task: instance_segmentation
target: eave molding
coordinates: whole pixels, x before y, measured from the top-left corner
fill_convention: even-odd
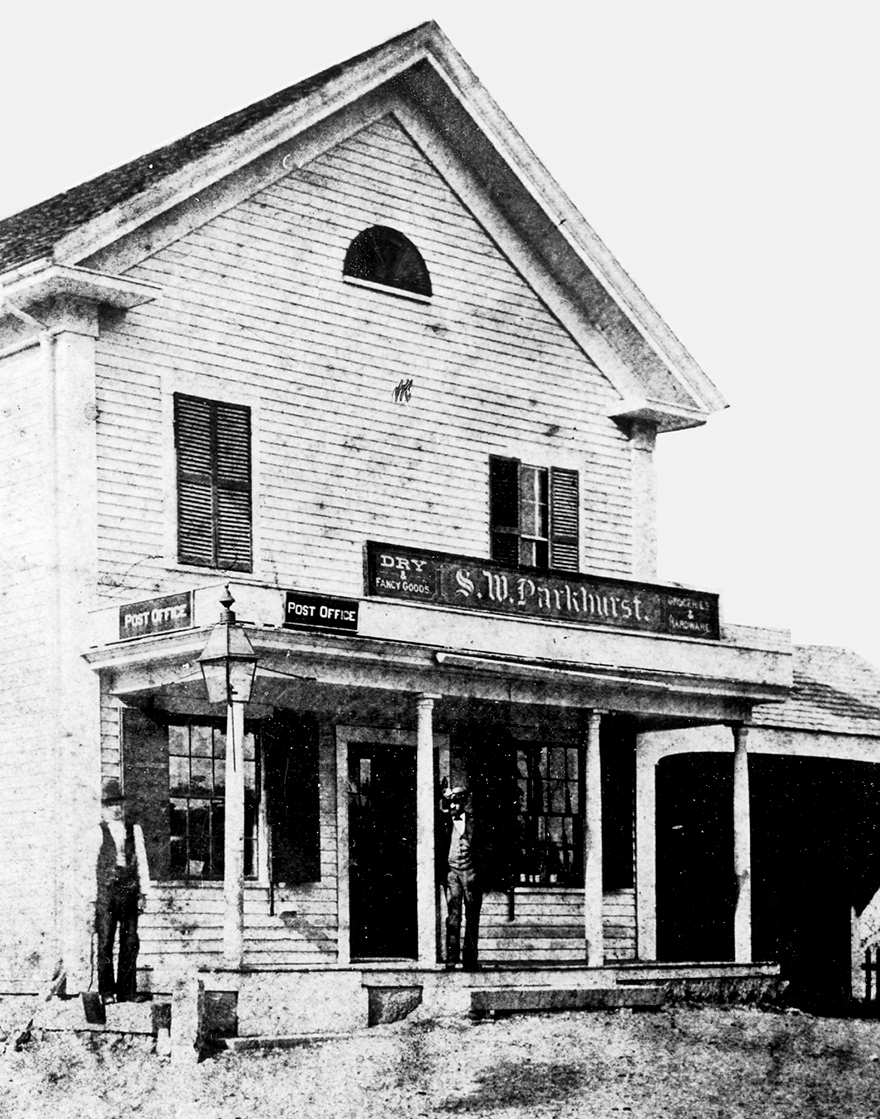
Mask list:
[[[162,288],[152,283],[137,282],[75,266],[47,263],[43,267],[0,287],[0,301],[8,300],[17,307],[31,306],[55,297],[71,297],[97,304],[128,310],[152,301],[161,295]]]
[[[669,696],[732,699],[753,703],[781,702],[790,694],[787,686],[740,681],[720,676],[676,673],[599,664],[550,663],[406,644],[382,639],[362,637],[341,640],[279,630],[247,627],[248,636],[261,659],[260,669],[266,678],[319,681],[322,666],[347,666],[351,669],[377,670],[392,678],[397,673],[424,673],[435,690],[440,687],[439,673],[516,680],[602,688],[644,689],[647,694],[664,694]],[[145,668],[154,684],[191,683],[199,678],[193,666],[209,636],[210,627],[173,634],[121,642],[88,651],[83,657],[96,672],[107,671],[123,677],[128,669],[138,678],[131,691],[143,690]],[[123,696],[128,689],[122,678],[113,693]],[[385,686],[395,687],[390,677]]]

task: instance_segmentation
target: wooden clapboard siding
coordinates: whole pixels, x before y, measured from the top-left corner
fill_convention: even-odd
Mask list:
[[[611,893],[606,893],[603,900],[603,926],[605,957],[606,961],[635,959],[637,955],[635,889],[624,889]]]
[[[254,421],[255,460],[256,575],[270,571],[278,581],[343,594],[362,593],[361,547],[366,536],[488,556],[488,453],[506,453],[544,465],[576,466],[581,473],[581,568],[623,575],[631,573],[632,549],[629,445],[606,415],[616,397],[611,387],[395,120],[387,117],[339,144],[305,168],[264,189],[134,266],[129,275],[161,285],[163,297],[105,326],[98,343],[100,534],[103,584],[112,595],[147,584],[166,590],[200,578],[190,571],[168,574],[161,378],[169,374],[197,375],[209,396],[213,378],[240,383],[260,402]],[[415,241],[431,272],[434,298],[428,305],[342,281],[342,263],[351,238],[372,224],[393,225]],[[413,377],[412,402],[396,405],[391,396],[398,381]]]
[[[480,956],[486,962],[572,961],[583,960],[585,952],[584,935],[583,893],[578,890],[518,890],[515,895],[514,920],[510,921],[507,894],[491,893],[484,898],[480,934]],[[633,889],[605,894],[603,901],[604,950],[606,962],[636,958],[635,898]]]
[[[102,779],[115,778],[121,781],[121,754],[120,750],[121,728],[120,703],[106,691],[105,682],[102,682],[100,721],[101,747],[101,767]]]
[[[335,898],[336,883],[335,878],[285,892],[285,900],[276,896],[274,915],[270,913],[269,890],[265,887],[247,885],[245,892],[245,965],[257,966],[330,963],[336,960],[337,930]],[[195,886],[164,885],[156,889],[139,924],[141,944],[139,965],[153,968],[153,985],[160,989],[173,973],[186,966],[216,966],[221,963],[223,943],[223,883],[202,884]]]
[[[0,360],[3,399],[0,408],[0,499],[4,520],[0,585],[4,623],[0,629],[0,673],[4,682],[0,694],[0,813],[4,821],[0,879],[0,977],[20,979],[33,974],[46,978],[54,963],[50,942],[53,934],[58,830],[53,818],[59,809],[55,756],[50,727],[54,659],[50,643],[54,610],[50,470],[50,419],[47,396],[39,389],[44,380],[42,351],[36,346]]]

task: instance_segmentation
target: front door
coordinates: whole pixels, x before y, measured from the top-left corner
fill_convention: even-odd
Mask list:
[[[363,742],[349,745],[348,761],[351,955],[356,958],[415,958],[417,954],[416,891],[416,757],[414,747]]]

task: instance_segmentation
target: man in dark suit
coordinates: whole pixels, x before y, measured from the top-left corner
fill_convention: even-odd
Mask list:
[[[138,920],[151,890],[144,839],[141,827],[126,820],[124,795],[117,780],[111,779],[105,783],[102,796],[102,822],[93,831],[93,855],[96,879],[95,929],[97,936],[97,966],[99,996],[104,1003],[130,1001],[136,998],[136,969],[139,946]],[[114,979],[113,948],[118,930],[118,962]]]
[[[458,963],[460,956],[464,970],[479,970],[478,957],[479,925],[482,899],[482,886],[479,873],[478,852],[475,842],[475,822],[468,788],[462,785],[442,790],[440,809],[444,824],[443,842],[447,857],[448,870],[445,883],[447,902],[446,937],[446,964],[451,967]],[[463,907],[465,919],[465,935],[463,951],[461,951],[461,924]]]

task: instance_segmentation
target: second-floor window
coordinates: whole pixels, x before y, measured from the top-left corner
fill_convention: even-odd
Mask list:
[[[492,558],[502,563],[572,571],[579,571],[579,474],[575,470],[531,466],[512,458],[490,456],[490,522]]]
[[[251,416],[249,407],[176,393],[174,397],[175,444],[177,461],[178,562],[198,566],[250,572],[253,566],[251,475]]]

